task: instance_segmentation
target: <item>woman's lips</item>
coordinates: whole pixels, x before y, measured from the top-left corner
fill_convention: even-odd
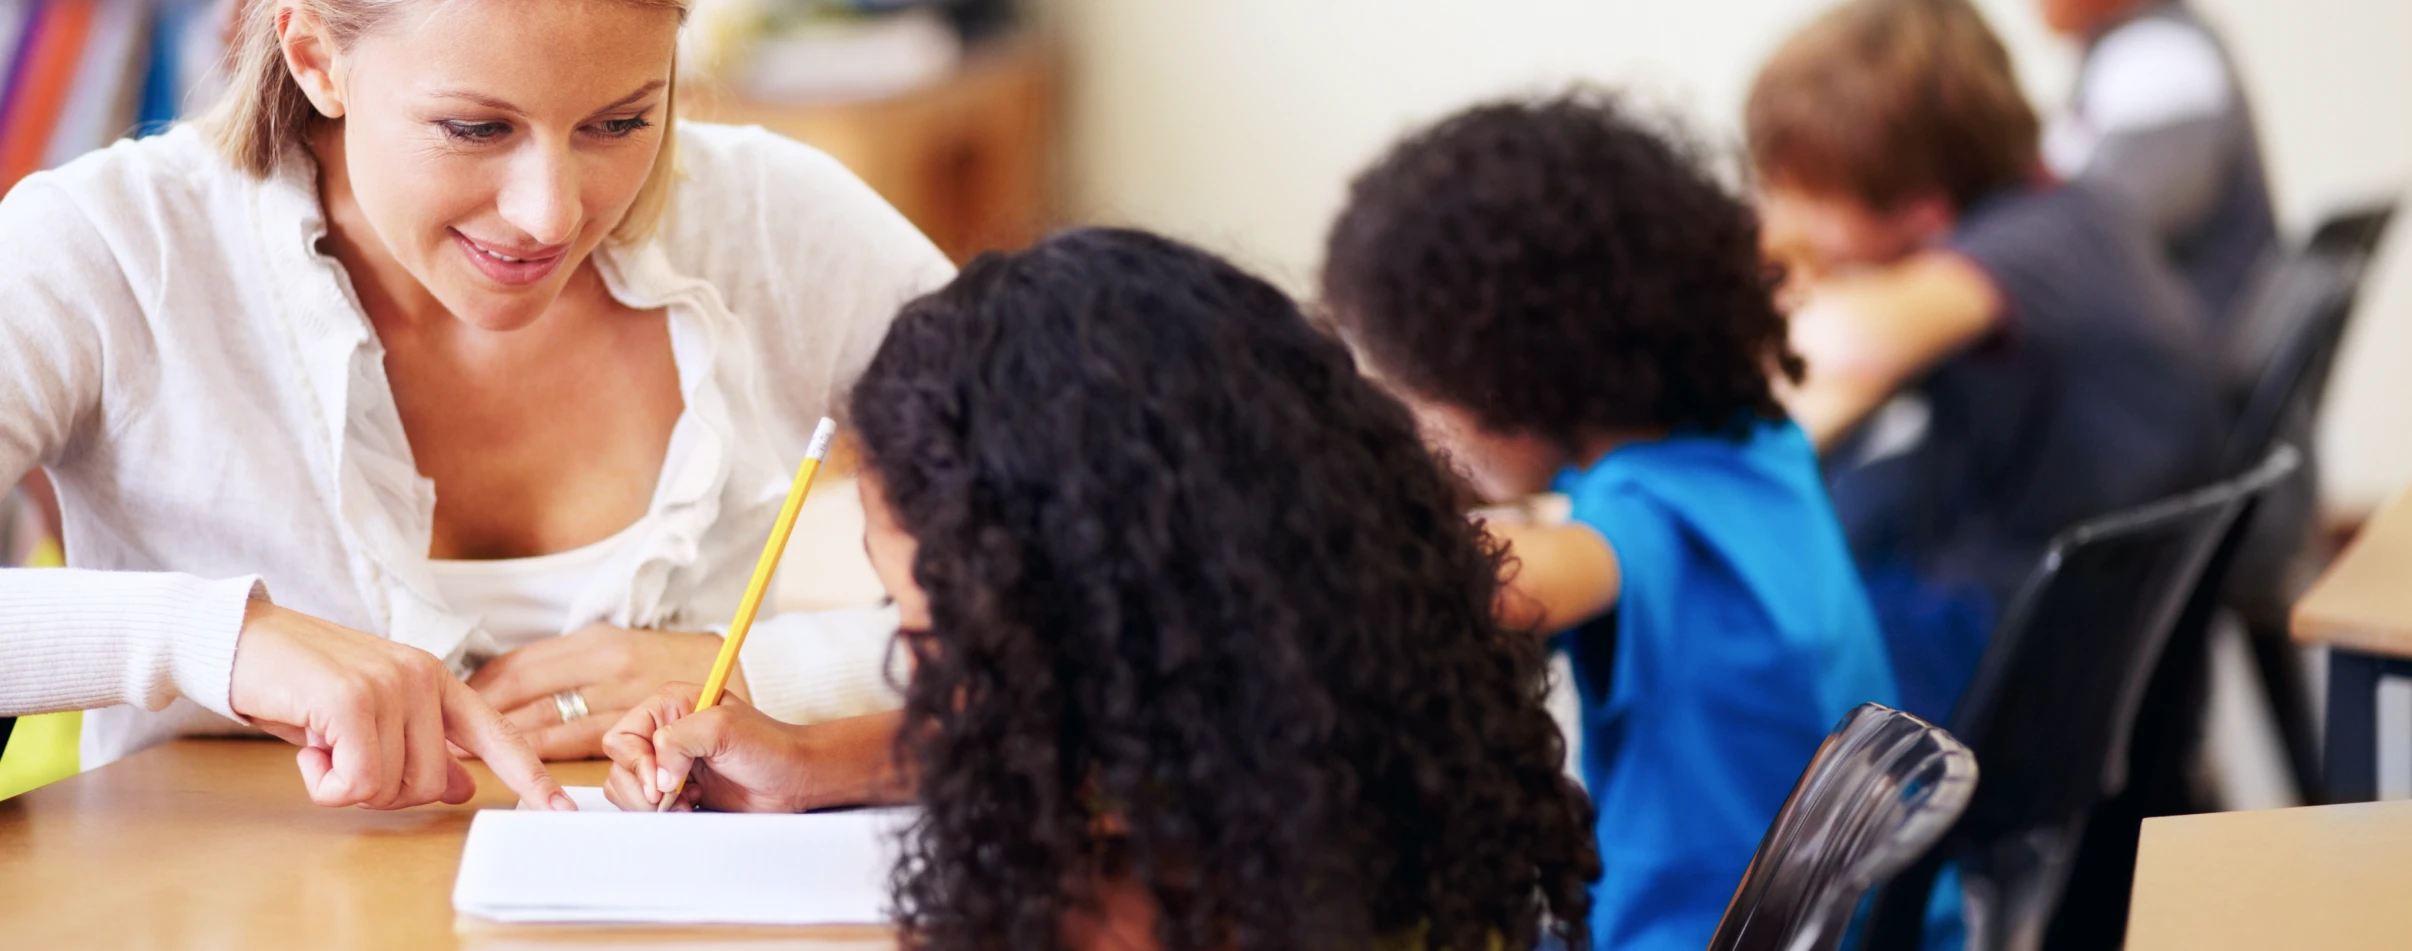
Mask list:
[[[568,245],[558,245],[547,248],[519,248],[481,243],[453,229],[450,233],[456,243],[479,271],[498,283],[508,286],[517,287],[536,283],[548,277],[566,255]]]

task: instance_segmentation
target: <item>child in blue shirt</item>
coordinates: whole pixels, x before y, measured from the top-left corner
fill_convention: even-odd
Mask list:
[[[1881,639],[1806,439],[1776,402],[1773,379],[1798,380],[1802,368],[1770,297],[1753,214],[1719,186],[1684,144],[1644,129],[1610,96],[1580,92],[1551,100],[1481,105],[1410,137],[1358,178],[1329,239],[1322,287],[1332,315],[1367,367],[1413,406],[1429,438],[1489,501],[1512,502],[1553,487],[1572,498],[1572,520],[1560,526],[1491,525],[1513,557],[1498,609],[1513,622],[1555,635],[1573,662],[1582,709],[1582,773],[1598,807],[1596,835],[1605,874],[1595,889],[1591,936],[1601,948],[1693,950],[1704,947],[1766,828],[1829,728],[1860,702],[1898,702]]]

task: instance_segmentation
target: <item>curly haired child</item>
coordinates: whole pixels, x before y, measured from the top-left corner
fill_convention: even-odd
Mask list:
[[[614,727],[611,795],[629,806],[659,801],[654,769],[696,773],[686,788],[708,808],[799,808],[902,795],[923,804],[896,880],[899,922],[912,949],[1529,949],[1543,933],[1580,947],[1597,858],[1588,839],[1589,803],[1564,773],[1565,744],[1542,704],[1540,645],[1493,619],[1499,557],[1457,510],[1449,482],[1420,443],[1407,409],[1360,376],[1344,346],[1315,330],[1282,292],[1202,252],[1140,232],[1096,230],[1064,233],[1020,254],[982,256],[946,288],[905,308],[851,396],[863,453],[867,550],[897,606],[914,665],[902,715],[793,728],[734,703],[689,716],[695,688],[679,686]],[[892,739],[905,767],[879,778]]]
[[[1594,890],[1592,939],[1619,950],[1704,947],[1765,829],[1831,725],[1859,702],[1894,702],[1895,688],[1875,622],[1806,439],[1778,404],[1773,379],[1797,379],[1802,369],[1773,303],[1752,212],[1721,188],[1678,140],[1650,131],[1609,95],[1580,91],[1556,98],[1479,105],[1407,138],[1357,179],[1329,239],[1322,287],[1333,316],[1366,363],[1413,407],[1427,433],[1489,500],[1511,502],[1554,487],[1572,498],[1571,522],[1553,526],[1492,524],[1515,561],[1498,609],[1512,624],[1556,635],[1574,662],[1584,730],[1582,773],[1599,809],[1595,833],[1605,874]]]

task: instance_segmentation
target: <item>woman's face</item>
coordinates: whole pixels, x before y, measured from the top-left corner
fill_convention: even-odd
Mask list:
[[[922,633],[930,630],[931,620],[927,597],[914,579],[913,565],[918,543],[899,526],[887,501],[883,487],[875,475],[866,469],[858,477],[858,487],[865,518],[865,548],[875,573],[899,611],[899,629],[908,633]]]
[[[659,149],[679,19],[675,9],[596,0],[446,0],[417,4],[340,52],[323,43],[312,53],[296,53],[294,30],[316,28],[299,17],[286,29],[288,61],[322,110],[336,104],[350,194],[372,235],[346,235],[373,258],[381,252],[454,316],[484,329],[505,330],[523,327],[545,312],[595,247],[618,225],[654,166]],[[327,66],[320,77],[309,75],[312,55]]]

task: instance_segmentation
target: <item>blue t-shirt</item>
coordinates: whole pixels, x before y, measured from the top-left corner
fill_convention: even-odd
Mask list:
[[[1688,434],[1619,447],[1588,469],[1563,473],[1557,487],[1571,497],[1573,520],[1598,530],[1614,551],[1623,581],[1616,611],[1559,635],[1573,663],[1583,719],[1582,770],[1599,815],[1595,833],[1605,871],[1594,891],[1593,942],[1601,948],[1696,950],[1706,946],[1761,838],[1824,737],[1850,709],[1864,702],[1898,703],[1880,632],[1804,435],[1788,421],[1755,425],[1745,441]]]

